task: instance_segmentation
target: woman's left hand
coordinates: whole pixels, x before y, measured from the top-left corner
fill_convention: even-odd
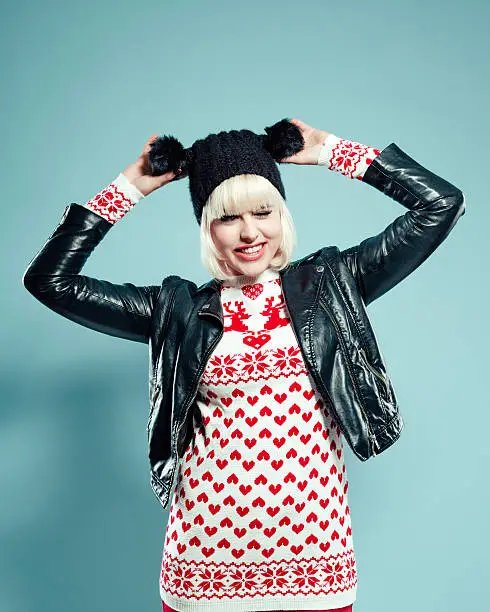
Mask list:
[[[281,159],[279,163],[307,164],[310,165],[317,165],[319,157],[320,151],[328,134],[328,132],[316,129],[309,125],[298,119],[294,118],[289,121],[297,126],[301,130],[304,141],[304,146],[301,151],[292,156]]]

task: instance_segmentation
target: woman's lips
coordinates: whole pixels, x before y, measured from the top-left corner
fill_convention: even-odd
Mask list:
[[[254,253],[247,253],[242,251],[236,250],[235,251],[235,252],[239,258],[244,260],[247,261],[254,261],[258,259],[263,255],[265,247],[265,243],[264,242],[261,246],[260,250]]]

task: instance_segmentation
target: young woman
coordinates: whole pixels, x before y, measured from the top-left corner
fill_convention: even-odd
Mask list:
[[[461,190],[420,165],[393,143],[382,150],[338,137],[296,119],[283,119],[260,136],[247,130],[213,133],[186,149],[173,137],[150,136],[137,160],[86,204],[70,204],[56,229],[22,276],[25,287],[50,309],[88,328],[150,345],[150,413],[148,426],[151,485],[164,509],[171,502],[159,582],[163,611],[191,612],[202,606],[208,611],[305,610],[350,611],[356,598],[357,576],[344,456],[344,439],[362,461],[379,454],[396,441],[403,427],[394,391],[365,307],[409,275],[437,248],[466,209]],[[213,279],[200,287],[174,274],[153,286],[118,285],[79,274],[84,263],[108,230],[143,198],[168,183],[188,177],[195,217],[200,225],[202,261]],[[292,263],[295,233],[277,163],[319,165],[371,185],[409,209],[381,232],[344,251],[330,245]]]

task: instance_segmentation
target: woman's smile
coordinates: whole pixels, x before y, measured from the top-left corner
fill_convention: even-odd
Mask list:
[[[242,259],[246,261],[254,261],[260,258],[264,254],[266,243],[263,242],[258,245],[254,247],[246,247],[235,249],[236,254]]]

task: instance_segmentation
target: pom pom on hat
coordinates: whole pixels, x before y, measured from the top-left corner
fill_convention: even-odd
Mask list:
[[[265,128],[267,135],[262,137],[264,146],[275,160],[278,161],[291,156],[302,150],[304,146],[304,139],[300,129],[295,124],[291,123],[289,119],[285,118],[271,126]]]
[[[180,141],[171,135],[163,135],[155,139],[150,145],[149,160],[152,176],[158,176],[171,171],[176,173],[181,169],[183,174],[187,174],[187,168],[190,161],[191,152],[186,150]]]

